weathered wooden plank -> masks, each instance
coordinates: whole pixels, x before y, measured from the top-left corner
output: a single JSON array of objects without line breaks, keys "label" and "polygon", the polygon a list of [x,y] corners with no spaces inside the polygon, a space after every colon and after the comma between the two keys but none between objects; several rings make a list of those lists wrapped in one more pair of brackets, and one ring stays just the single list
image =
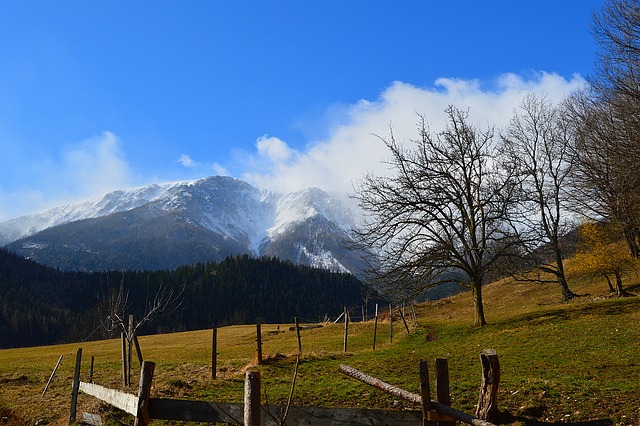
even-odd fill
[{"label": "weathered wooden plank", "polygon": [[202,401],[179,400],[159,398],[149,398],[149,415],[151,419],[157,419],[204,422],[229,423],[242,424],[243,420],[244,404],[238,403],[234,404],[230,403],[222,403]]},{"label": "weathered wooden plank", "polygon": [[[383,424],[391,426],[414,426],[420,422],[421,415],[420,411],[387,411],[383,410],[301,407],[291,406],[289,410],[286,421],[286,425],[293,426],[299,425],[316,426],[355,426],[360,425]],[[229,423],[242,424],[244,404],[235,403],[222,403],[151,398],[149,402],[149,412],[152,419]],[[267,426],[277,425],[283,414],[285,408],[278,406],[262,407],[261,424]]]},{"label": "weathered wooden plank", "polygon": [[386,392],[403,399],[418,404],[422,404],[421,396],[407,391],[387,383],[371,376],[369,376],[352,367],[340,363],[339,368],[340,372]]},{"label": "weathered wooden plank", "polygon": [[[417,404],[421,404],[422,400],[421,395],[414,394],[385,382],[381,380],[365,374],[352,367],[340,363],[339,368],[340,372],[386,392]],[[434,410],[470,425],[479,426],[494,426],[492,423],[475,417],[452,408],[441,403],[431,400],[431,409]]]},{"label": "weathered wooden plank", "polygon": [[98,385],[92,383],[80,382],[80,386],[79,390],[84,393],[95,397],[134,416],[136,416],[138,412],[138,397],[134,395],[111,389]]}]

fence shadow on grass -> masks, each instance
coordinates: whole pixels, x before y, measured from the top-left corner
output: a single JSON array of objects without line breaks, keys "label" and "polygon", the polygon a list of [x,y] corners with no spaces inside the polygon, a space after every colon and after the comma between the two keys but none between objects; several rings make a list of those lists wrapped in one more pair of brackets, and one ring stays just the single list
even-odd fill
[{"label": "fence shadow on grass", "polygon": [[509,424],[514,423],[523,424],[527,426],[603,426],[611,426],[615,423],[610,419],[604,419],[581,422],[565,422],[559,421],[545,422],[522,416],[516,416],[504,412],[500,414],[499,420],[499,424]]}]

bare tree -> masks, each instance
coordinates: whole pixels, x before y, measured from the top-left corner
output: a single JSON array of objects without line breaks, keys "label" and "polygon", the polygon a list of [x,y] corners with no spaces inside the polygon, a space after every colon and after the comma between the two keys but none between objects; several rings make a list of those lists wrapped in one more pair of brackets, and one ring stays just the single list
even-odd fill
[{"label": "bare tree", "polygon": [[141,317],[135,320],[132,314],[133,303],[129,299],[129,291],[125,289],[124,276],[122,277],[118,291],[112,290],[105,299],[102,308],[107,320],[105,324],[108,331],[119,330],[127,341],[128,345],[128,357],[123,354],[123,371],[128,371],[124,385],[130,384],[130,379],[132,348],[133,344],[136,343],[136,350],[140,351],[137,344],[137,337],[139,330],[144,324],[149,322],[160,316],[169,314],[175,311],[181,306],[184,287],[177,293],[172,289],[167,289],[161,283],[152,299],[147,299],[143,313]]},{"label": "bare tree", "polygon": [[568,300],[576,296],[568,287],[564,269],[562,238],[573,228],[568,211],[565,207],[565,187],[568,183],[573,164],[573,157],[571,149],[571,133],[563,118],[561,109],[544,98],[531,93],[524,98],[519,109],[512,118],[509,126],[502,136],[506,155],[517,170],[522,187],[520,207],[514,225],[520,239],[522,251],[526,258],[525,262],[531,265],[538,274],[516,272],[516,279],[542,282],[549,281],[548,274],[552,276],[552,280],[560,286],[564,300]]},{"label": "bare tree", "polygon": [[393,174],[389,176],[364,176],[354,195],[364,212],[362,226],[354,233],[357,244],[377,255],[378,263],[370,265],[369,278],[376,283],[384,283],[383,293],[407,300],[426,288],[455,280],[471,289],[475,308],[474,326],[486,325],[482,297],[482,286],[495,263],[515,242],[506,223],[512,208],[517,187],[510,170],[503,169],[498,161],[498,151],[492,129],[481,131],[468,123],[468,113],[451,106],[446,111],[448,123],[444,131],[433,135],[427,128],[424,117],[420,117],[419,126],[420,140],[413,141],[414,149],[407,149],[395,140],[393,133],[387,138],[381,138],[391,152],[390,166]]},{"label": "bare tree", "polygon": [[578,159],[575,176],[574,197],[585,216],[594,221],[605,221],[622,230],[631,255],[636,258],[640,256],[640,199],[637,189],[640,185],[640,88],[640,6],[636,0],[606,0],[599,12],[594,13],[592,31],[599,48],[594,75],[590,77],[590,90],[572,98],[569,104],[574,117],[577,136],[575,150]]},{"label": "bare tree", "polygon": [[640,99],[640,6],[636,0],[606,0],[599,12],[594,13],[592,28],[592,32],[599,47],[595,69],[595,74],[590,79],[593,88],[602,98],[614,103],[618,100],[629,99],[634,99],[636,106]]},{"label": "bare tree", "polygon": [[576,211],[593,221],[606,221],[621,229],[628,246],[631,256],[637,258],[640,254],[640,194],[637,190],[640,185],[640,144],[636,132],[611,104],[600,101],[589,93],[583,92],[574,95],[567,101],[567,109],[570,113],[574,129],[574,144],[575,162],[571,182],[572,200]]}]

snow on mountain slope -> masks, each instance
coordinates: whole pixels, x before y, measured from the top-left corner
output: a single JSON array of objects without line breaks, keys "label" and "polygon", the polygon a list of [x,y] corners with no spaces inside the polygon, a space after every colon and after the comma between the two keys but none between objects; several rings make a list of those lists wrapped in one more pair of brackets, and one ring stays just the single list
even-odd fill
[{"label": "snow on mountain slope", "polygon": [[13,219],[0,223],[0,245],[4,245],[12,241],[29,236],[48,228],[58,225],[84,219],[100,217],[115,213],[132,209],[164,196],[168,190],[181,183],[171,183],[161,185],[155,184],[127,191],[121,190],[112,192],[100,197],[82,202],[58,206],[39,213]]},{"label": "snow on mountain slope", "polygon": [[[198,180],[150,186],[126,191],[116,191],[99,198],[80,203],[61,206],[41,213],[0,223],[0,246],[20,239],[23,248],[30,251],[22,255],[37,256],[34,250],[47,245],[38,239],[38,232],[56,225],[72,226],[76,221],[105,217],[135,210],[135,217],[141,226],[152,226],[155,217],[174,217],[176,226],[189,226],[211,235],[214,240],[234,242],[227,247],[244,247],[243,252],[255,256],[268,255],[334,270],[346,270],[345,264],[354,265],[353,254],[348,254],[342,243],[354,223],[353,214],[336,198],[316,188],[309,189],[289,194],[280,194],[258,189],[240,180],[227,177],[211,177]],[[99,235],[83,224],[81,228],[86,236],[86,247],[92,246],[91,235]],[[117,221],[101,221],[119,234]],[[167,241],[167,247],[177,244],[176,239]],[[149,228],[147,232],[157,233],[161,230]],[[102,239],[109,238],[109,234],[100,233]],[[76,232],[76,226],[65,232]],[[104,247],[104,241],[93,245]],[[221,248],[211,247],[212,252]]]},{"label": "snow on mountain slope", "polygon": [[354,223],[353,213],[335,198],[331,197],[328,193],[316,188],[311,188],[305,190],[285,195],[278,200],[275,220],[272,226],[268,230],[269,236],[272,237],[284,232],[292,225],[313,217],[317,215],[323,216],[329,219],[345,231],[349,231]]}]

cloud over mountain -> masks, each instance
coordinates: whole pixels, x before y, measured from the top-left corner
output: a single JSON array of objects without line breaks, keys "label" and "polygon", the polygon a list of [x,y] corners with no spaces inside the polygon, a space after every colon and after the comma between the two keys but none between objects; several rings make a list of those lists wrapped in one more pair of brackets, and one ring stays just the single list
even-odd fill
[{"label": "cloud over mountain", "polygon": [[[513,113],[526,94],[533,92],[543,94],[551,100],[558,101],[585,85],[584,79],[577,75],[568,80],[556,74],[536,73],[527,79],[514,74],[506,74],[487,84],[474,80],[444,78],[438,79],[433,87],[419,87],[397,81],[384,90],[376,100],[362,100],[343,109],[343,113],[327,131],[327,138],[310,142],[305,148],[297,150],[275,136],[257,139],[254,164],[263,164],[261,168],[244,169],[241,178],[261,188],[285,192],[296,191],[306,187],[319,187],[325,190],[347,193],[352,191],[353,185],[369,170],[381,175],[386,172],[383,162],[389,155],[379,137],[388,137],[391,127],[397,140],[408,141],[417,137],[416,125],[419,114],[424,116],[433,131],[444,129],[445,109],[450,105],[469,110],[470,118],[480,126],[501,128],[507,125]],[[274,156],[274,152],[287,154]]]}]

